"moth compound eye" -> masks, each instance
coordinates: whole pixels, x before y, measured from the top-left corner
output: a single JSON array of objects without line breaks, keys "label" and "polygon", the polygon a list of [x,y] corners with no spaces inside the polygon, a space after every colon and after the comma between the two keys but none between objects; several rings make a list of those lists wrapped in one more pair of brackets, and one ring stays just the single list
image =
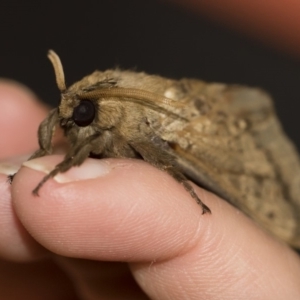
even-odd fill
[{"label": "moth compound eye", "polygon": [[93,103],[91,101],[87,100],[82,100],[78,106],[74,108],[72,118],[77,125],[82,127],[87,126],[91,123],[92,123],[95,117],[95,107]]}]

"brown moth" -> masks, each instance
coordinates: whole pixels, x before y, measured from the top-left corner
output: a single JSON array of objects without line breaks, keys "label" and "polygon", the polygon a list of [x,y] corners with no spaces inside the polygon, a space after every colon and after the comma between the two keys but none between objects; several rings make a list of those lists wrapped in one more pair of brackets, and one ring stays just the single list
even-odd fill
[{"label": "brown moth", "polygon": [[88,156],[141,158],[169,174],[182,184],[195,200],[201,205],[203,213],[210,212],[209,208],[201,201],[186,178],[215,193],[239,208],[271,233],[295,247],[300,248],[300,161],[294,146],[285,135],[277,118],[270,97],[259,89],[242,86],[213,83],[190,79],[174,80],[130,71],[108,70],[104,72],[96,71],[67,88],[65,84],[63,69],[59,58],[51,49],[48,56],[54,67],[58,87],[61,92],[61,100],[58,108],[53,109],[39,127],[38,134],[40,148],[30,159],[52,154],[52,137],[57,125],[62,128],[71,146],[63,161],[59,164],[38,184],[32,193],[37,194],[42,185],[50,178],[75,166],[79,166]]}]

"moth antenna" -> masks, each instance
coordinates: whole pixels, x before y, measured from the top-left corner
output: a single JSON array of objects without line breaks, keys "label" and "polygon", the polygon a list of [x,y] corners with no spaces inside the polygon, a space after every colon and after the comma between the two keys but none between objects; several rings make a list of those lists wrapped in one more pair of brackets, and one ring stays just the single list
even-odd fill
[{"label": "moth antenna", "polygon": [[170,111],[167,107],[171,106],[175,108],[180,108],[184,107],[185,103],[174,100],[158,94],[143,90],[136,89],[130,88],[122,88],[119,87],[115,88],[107,88],[99,89],[78,94],[79,99],[86,99],[104,97],[113,97],[122,98],[122,101],[127,101],[135,103],[139,103],[157,111],[167,113],[168,115],[172,115],[177,118],[185,120],[185,118],[174,112]]},{"label": "moth antenna", "polygon": [[147,91],[138,89],[130,88],[123,88],[117,87],[115,88],[105,88],[87,92],[78,95],[79,97],[86,98],[101,97],[99,96],[106,97],[127,97],[136,99],[145,100],[158,104],[167,105],[169,106],[180,107],[184,106],[185,104],[161,95]]},{"label": "moth antenna", "polygon": [[64,73],[61,61],[59,57],[53,50],[49,50],[47,55],[53,66],[55,74],[56,80],[57,85],[60,91],[63,92],[66,90],[65,80]]}]

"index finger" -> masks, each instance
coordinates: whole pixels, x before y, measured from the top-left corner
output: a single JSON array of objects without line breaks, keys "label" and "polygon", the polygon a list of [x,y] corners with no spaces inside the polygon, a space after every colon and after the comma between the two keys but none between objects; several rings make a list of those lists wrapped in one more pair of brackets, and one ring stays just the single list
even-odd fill
[{"label": "index finger", "polygon": [[0,80],[0,101],[1,105],[0,132],[0,160],[32,152],[38,148],[37,133],[38,126],[45,117],[47,113],[47,108],[42,104],[37,101],[36,97],[28,88],[18,83],[7,80]]}]

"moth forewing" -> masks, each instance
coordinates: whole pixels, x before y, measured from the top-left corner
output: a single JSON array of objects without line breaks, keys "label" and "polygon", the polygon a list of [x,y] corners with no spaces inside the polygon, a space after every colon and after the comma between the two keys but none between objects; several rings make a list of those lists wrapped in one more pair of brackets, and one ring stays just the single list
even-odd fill
[{"label": "moth forewing", "polygon": [[239,208],[273,234],[296,247],[300,248],[300,234],[299,230],[300,206],[299,198],[300,190],[300,169],[299,158],[295,148],[285,135],[275,114],[272,103],[268,95],[258,89],[235,86],[229,86],[220,94],[218,89],[214,94],[211,88],[209,94],[202,94],[202,98],[208,103],[214,103],[209,112],[198,120],[193,126],[187,126],[183,132],[177,132],[181,136],[185,135],[191,147],[185,149],[177,145],[174,149],[183,172],[196,183],[205,187],[224,198]]},{"label": "moth forewing", "polygon": [[200,200],[185,176],[202,186],[222,197],[240,209],[274,235],[294,246],[300,248],[300,168],[299,157],[294,147],[282,130],[274,111],[270,97],[260,90],[241,86],[212,83],[191,79],[173,80],[151,75],[116,69],[103,72],[96,71],[78,82],[67,88],[65,84],[63,70],[59,57],[51,50],[48,55],[54,67],[57,84],[62,94],[59,108],[52,111],[46,120],[39,127],[39,142],[40,148],[32,157],[37,157],[52,153],[51,140],[55,126],[61,126],[70,144],[70,150],[63,161],[41,181],[34,191],[36,193],[47,180],[55,175],[83,162],[89,155],[94,154],[104,157],[122,157],[141,158],[158,168],[168,173],[185,187],[190,194],[202,207],[203,213],[210,212],[209,208]]}]

